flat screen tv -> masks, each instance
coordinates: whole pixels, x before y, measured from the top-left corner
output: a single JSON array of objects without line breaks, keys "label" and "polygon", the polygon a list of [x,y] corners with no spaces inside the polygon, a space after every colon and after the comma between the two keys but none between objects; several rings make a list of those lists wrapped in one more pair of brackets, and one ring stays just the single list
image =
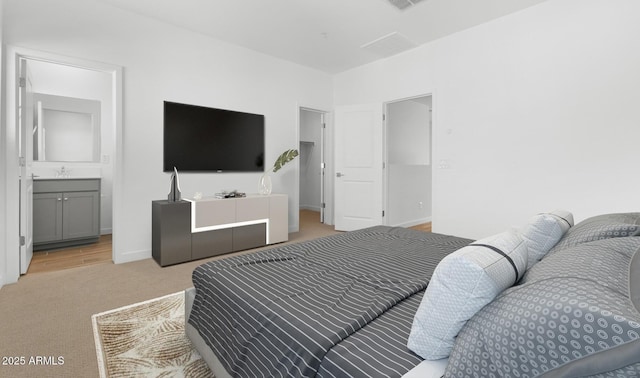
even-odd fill
[{"label": "flat screen tv", "polygon": [[264,168],[264,116],[256,114],[164,101],[164,148],[163,171],[168,172],[173,171],[174,167],[180,172],[262,172]]}]

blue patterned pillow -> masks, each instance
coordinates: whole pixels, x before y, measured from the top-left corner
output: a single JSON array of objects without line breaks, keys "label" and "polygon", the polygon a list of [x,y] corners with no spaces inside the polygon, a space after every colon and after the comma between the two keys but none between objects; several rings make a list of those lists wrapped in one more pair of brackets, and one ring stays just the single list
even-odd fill
[{"label": "blue patterned pillow", "polygon": [[640,213],[616,213],[612,214],[607,214],[591,217],[580,222],[569,230],[564,236],[548,254],[551,254],[563,249],[575,246],[579,244],[597,240],[640,235]]}]

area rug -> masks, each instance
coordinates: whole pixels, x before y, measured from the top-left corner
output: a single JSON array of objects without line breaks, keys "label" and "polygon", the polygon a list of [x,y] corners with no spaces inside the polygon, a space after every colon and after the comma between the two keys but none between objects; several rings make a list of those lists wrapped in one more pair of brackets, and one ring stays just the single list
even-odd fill
[{"label": "area rug", "polygon": [[184,291],[158,298],[93,315],[92,319],[100,376],[104,378],[111,377],[180,377],[213,378],[213,374],[186,336],[184,328]]}]

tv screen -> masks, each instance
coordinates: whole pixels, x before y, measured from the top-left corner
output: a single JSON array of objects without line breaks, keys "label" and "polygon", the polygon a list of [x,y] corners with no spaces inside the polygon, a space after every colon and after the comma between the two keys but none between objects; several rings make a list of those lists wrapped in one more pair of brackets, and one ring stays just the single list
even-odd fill
[{"label": "tv screen", "polygon": [[264,168],[264,115],[254,114],[164,101],[164,158],[163,171],[168,172],[173,171],[174,167],[179,171],[206,172],[262,172]]}]

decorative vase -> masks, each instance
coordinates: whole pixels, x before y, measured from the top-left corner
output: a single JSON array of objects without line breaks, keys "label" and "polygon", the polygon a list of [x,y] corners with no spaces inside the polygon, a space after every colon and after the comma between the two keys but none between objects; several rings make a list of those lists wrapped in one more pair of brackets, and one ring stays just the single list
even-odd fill
[{"label": "decorative vase", "polygon": [[260,179],[259,186],[259,193],[262,195],[270,195],[272,191],[272,182],[271,178],[269,174],[265,172],[261,177]]}]

